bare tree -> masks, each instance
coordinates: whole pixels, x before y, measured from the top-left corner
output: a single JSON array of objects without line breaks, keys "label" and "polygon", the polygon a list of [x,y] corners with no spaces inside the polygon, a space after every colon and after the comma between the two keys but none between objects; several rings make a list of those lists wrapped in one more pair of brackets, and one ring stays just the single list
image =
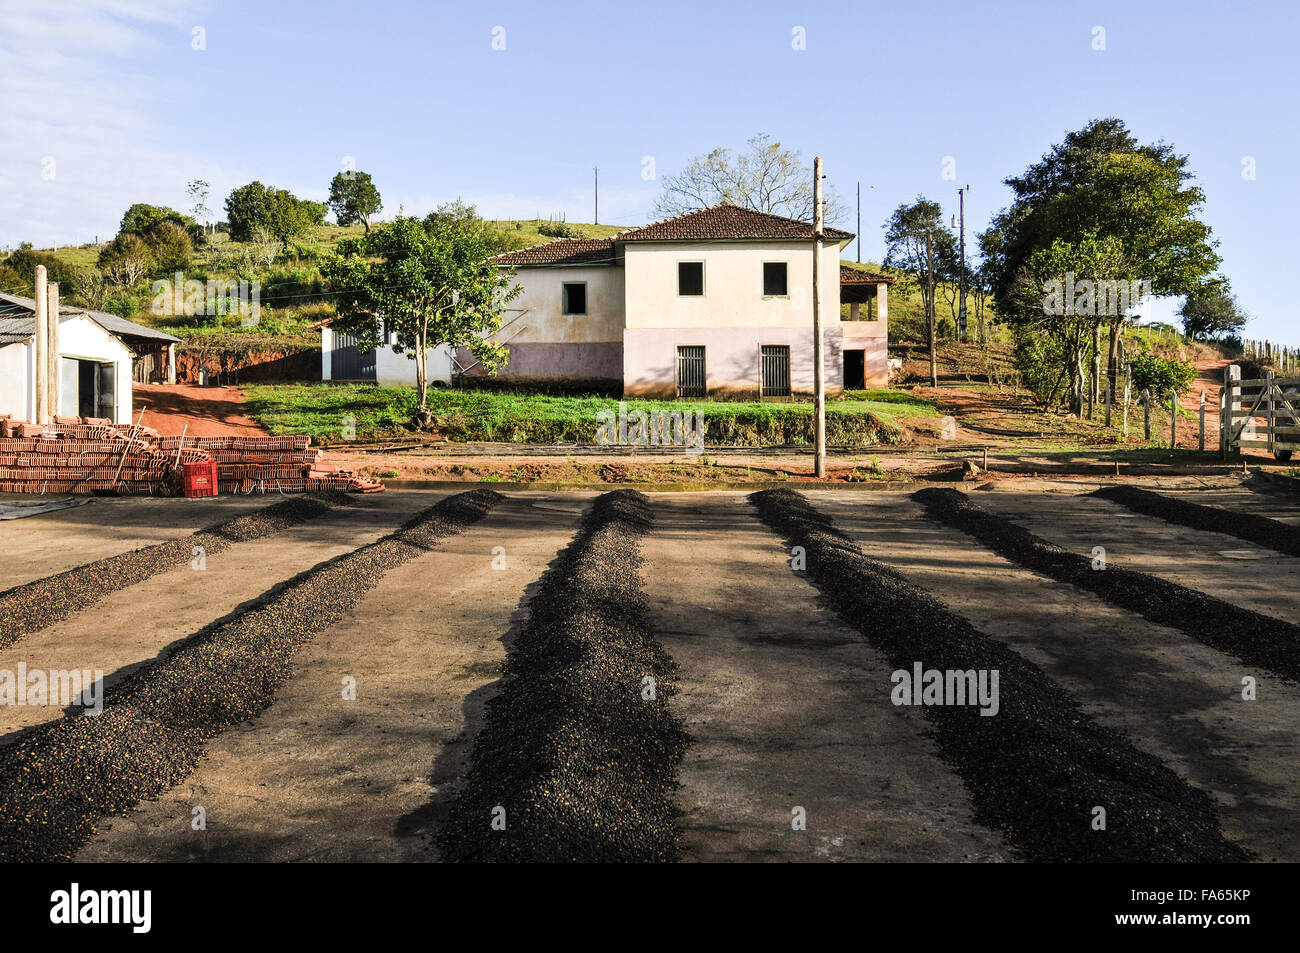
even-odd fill
[{"label": "bare tree", "polygon": [[[747,150],[738,154],[723,146],[694,158],[681,174],[664,177],[663,191],[655,205],[655,214],[661,217],[671,217],[726,202],[758,211],[810,222],[814,219],[813,171],[810,164],[805,164],[799,151],[785,148],[764,133],[749,139]],[[825,184],[823,198],[826,222],[841,222],[846,210],[832,186]]]}]

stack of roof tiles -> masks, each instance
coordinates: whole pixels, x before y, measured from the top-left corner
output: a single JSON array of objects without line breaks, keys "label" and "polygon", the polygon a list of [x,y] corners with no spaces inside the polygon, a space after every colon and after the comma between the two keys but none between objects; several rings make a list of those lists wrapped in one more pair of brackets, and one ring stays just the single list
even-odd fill
[{"label": "stack of roof tiles", "polygon": [[217,465],[218,492],[247,494],[273,492],[322,491],[376,492],[385,488],[381,483],[323,462],[320,449],[311,449],[309,436],[271,436],[163,437],[149,427],[113,424],[106,418],[56,417],[51,425],[37,425],[0,414],[0,493],[88,493],[97,490],[115,490],[136,496],[157,493],[181,463],[214,461]]}]

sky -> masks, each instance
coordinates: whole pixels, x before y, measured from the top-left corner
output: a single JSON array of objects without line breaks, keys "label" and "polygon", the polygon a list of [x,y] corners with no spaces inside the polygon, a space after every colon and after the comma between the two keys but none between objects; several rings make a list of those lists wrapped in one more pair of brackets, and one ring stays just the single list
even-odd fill
[{"label": "sky", "polygon": [[[896,206],[923,194],[955,213],[958,187],[970,185],[965,218],[970,237],[1011,200],[1003,184],[1092,117],[1118,116],[1142,142],[1165,141],[1186,156],[1207,200],[1201,214],[1221,243],[1222,268],[1251,319],[1246,335],[1300,345],[1285,287],[1300,203],[1293,173],[1300,146],[1294,40],[1300,9],[1295,3],[1149,2],[836,2],[470,3],[303,0],[0,0],[0,249],[30,240],[39,248],[108,238],[134,201],[190,209],[185,183],[199,177],[213,183],[208,205],[218,212],[230,189],[254,179],[323,201],[334,173],[350,167],[371,173],[383,196],[383,216],[422,213],[459,196],[490,218],[566,215],[573,222],[592,221],[592,168],[600,167],[600,222],[627,226],[649,222],[662,179],[716,146],[738,149],[759,132],[824,163],[826,174],[850,208],[846,228],[855,231],[854,196],[862,183],[861,258],[880,261],[885,219]],[[1171,321],[1175,300],[1152,303],[1145,316]]]}]

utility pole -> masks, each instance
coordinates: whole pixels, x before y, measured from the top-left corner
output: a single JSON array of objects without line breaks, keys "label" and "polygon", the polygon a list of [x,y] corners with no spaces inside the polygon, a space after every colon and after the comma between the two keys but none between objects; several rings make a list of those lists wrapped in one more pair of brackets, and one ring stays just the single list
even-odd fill
[{"label": "utility pole", "polygon": [[822,174],[822,160],[819,156],[814,158],[814,201],[815,211],[813,253],[813,323],[815,446],[814,476],[819,479],[826,476],[825,445],[825,389],[820,277],[824,224]]},{"label": "utility pole", "polygon": [[857,184],[857,219],[856,223],[857,243],[857,253],[856,260],[859,265],[861,262],[861,188],[860,180]]},{"label": "utility pole", "polygon": [[926,237],[927,293],[926,308],[926,313],[929,344],[929,356],[931,384],[932,388],[937,388],[937,366],[936,321],[934,303],[935,287],[933,265],[933,233],[927,230]]},{"label": "utility pole", "polygon": [[964,194],[970,188],[968,184],[964,189],[959,189],[959,213],[960,217],[959,246],[960,261],[959,278],[959,291],[958,336],[960,341],[966,341],[967,317],[966,292],[966,270],[964,224]]},{"label": "utility pole", "polygon": [[598,185],[598,167],[594,167],[594,217],[593,224],[599,224]]}]

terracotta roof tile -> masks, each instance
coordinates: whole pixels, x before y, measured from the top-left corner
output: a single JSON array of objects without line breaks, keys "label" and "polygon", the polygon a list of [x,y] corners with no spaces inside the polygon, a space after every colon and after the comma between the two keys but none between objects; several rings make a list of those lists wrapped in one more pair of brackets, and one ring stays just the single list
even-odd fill
[{"label": "terracotta roof tile", "polygon": [[896,280],[891,277],[870,272],[847,265],[841,264],[840,269],[840,285],[860,285],[884,283],[892,283]]},{"label": "terracotta roof tile", "polygon": [[[810,223],[748,209],[728,203],[724,203],[623,232],[614,236],[614,241],[667,241],[777,239],[813,239],[813,227]],[[852,239],[851,233],[825,226],[824,235],[828,240],[837,241]]]},{"label": "terracotta roof tile", "polygon": [[614,257],[614,243],[608,239],[557,239],[542,244],[500,254],[488,260],[502,266],[532,266],[611,263]]}]

